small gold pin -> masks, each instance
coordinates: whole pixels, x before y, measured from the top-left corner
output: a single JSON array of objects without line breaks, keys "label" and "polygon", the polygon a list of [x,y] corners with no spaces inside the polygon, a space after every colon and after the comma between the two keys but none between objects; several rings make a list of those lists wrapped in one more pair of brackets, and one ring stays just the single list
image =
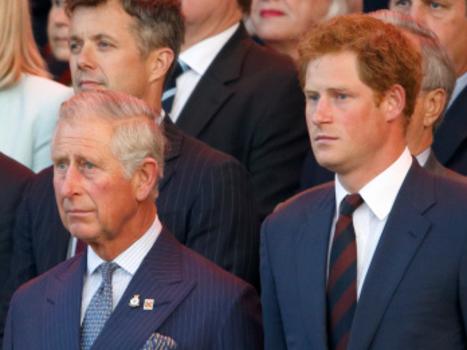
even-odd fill
[{"label": "small gold pin", "polygon": [[140,296],[139,294],[135,294],[130,300],[129,302],[129,306],[132,308],[136,308],[140,306]]},{"label": "small gold pin", "polygon": [[145,299],[144,302],[143,306],[143,310],[149,311],[147,310],[153,310],[154,306],[154,299]]}]

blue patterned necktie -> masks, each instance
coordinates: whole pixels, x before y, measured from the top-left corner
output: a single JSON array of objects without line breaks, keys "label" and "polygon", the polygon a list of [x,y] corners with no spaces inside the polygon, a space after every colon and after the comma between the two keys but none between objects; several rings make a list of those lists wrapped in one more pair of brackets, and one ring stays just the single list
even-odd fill
[{"label": "blue patterned necktie", "polygon": [[112,313],[112,274],[118,267],[117,263],[107,262],[99,266],[102,276],[102,280],[101,284],[91,300],[86,310],[81,329],[81,349],[86,350],[90,349],[98,335],[104,327],[105,323]]},{"label": "blue patterned necktie", "polygon": [[176,92],[176,81],[179,76],[190,69],[188,65],[183,62],[178,60],[175,65],[165,84],[162,99],[162,106],[165,112],[170,114],[174,100]]}]

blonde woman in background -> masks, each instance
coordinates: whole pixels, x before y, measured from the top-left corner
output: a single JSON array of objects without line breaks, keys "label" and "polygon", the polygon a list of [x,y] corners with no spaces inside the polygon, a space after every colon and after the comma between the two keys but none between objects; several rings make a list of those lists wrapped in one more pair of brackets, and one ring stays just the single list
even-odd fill
[{"label": "blonde woman in background", "polygon": [[50,155],[50,144],[60,104],[72,94],[72,90],[49,79],[46,71],[44,62],[40,55],[33,37],[30,17],[28,0],[1,0],[0,5],[0,146],[0,151],[6,154],[27,166],[36,172],[51,164]]}]

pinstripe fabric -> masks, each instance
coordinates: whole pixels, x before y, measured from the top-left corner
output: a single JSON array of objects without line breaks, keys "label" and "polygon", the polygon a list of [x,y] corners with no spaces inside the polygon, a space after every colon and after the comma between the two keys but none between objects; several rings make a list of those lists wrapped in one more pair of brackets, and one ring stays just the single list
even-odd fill
[{"label": "pinstripe fabric", "polygon": [[164,124],[166,135],[171,142],[166,157],[166,173],[160,185],[161,195],[157,203],[161,220],[177,238],[182,243],[224,268],[258,287],[259,225],[252,188],[245,169],[233,158],[210,148],[198,141],[181,133],[167,117]]},{"label": "pinstripe fabric", "polygon": [[[117,306],[94,343],[93,350],[107,349],[120,350],[141,349],[155,331],[174,340],[178,349],[201,349],[205,350],[232,349],[262,349],[262,335],[260,305],[257,294],[250,286],[223,271],[202,257],[179,244],[167,230],[163,230],[159,238],[144,260]],[[16,349],[58,350],[65,349],[78,350],[79,339],[79,311],[80,293],[85,265],[85,255],[80,255],[65,262],[21,288],[14,296],[8,318],[5,339],[5,350]],[[140,294],[142,298],[154,298],[154,310],[128,307],[128,302],[134,294]],[[20,336],[25,328],[31,330],[27,337]]]},{"label": "pinstripe fabric", "polygon": [[[160,192],[157,204],[159,217],[179,241],[231,272],[258,287],[258,265],[259,227],[250,180],[246,171],[236,160],[220,152],[216,151],[196,140],[183,134],[167,118],[164,123],[168,146],[165,163],[165,174],[160,185]],[[14,232],[15,238],[12,261],[12,275],[8,283],[8,290],[2,300],[0,321],[4,321],[10,296],[19,285],[56,265],[66,259],[69,235],[61,223],[55,201],[52,183],[53,169],[49,167],[37,175],[26,191],[17,213],[18,220]],[[0,324],[0,331],[4,328]]]}]

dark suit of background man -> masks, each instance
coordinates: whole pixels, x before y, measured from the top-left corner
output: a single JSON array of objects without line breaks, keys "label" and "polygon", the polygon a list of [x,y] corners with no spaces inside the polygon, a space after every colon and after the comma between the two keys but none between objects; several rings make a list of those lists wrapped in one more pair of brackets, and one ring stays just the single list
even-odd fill
[{"label": "dark suit of background man", "polygon": [[[151,108],[142,101],[126,94],[108,91],[78,93],[61,108],[52,148],[52,157],[54,165],[54,186],[61,219],[71,234],[88,244],[88,248],[82,253],[66,261],[20,288],[12,298],[5,330],[4,349],[95,349],[262,349],[262,333],[259,298],[252,287],[180,244],[159,221],[155,203],[158,182],[163,173],[163,135],[153,120],[156,116]],[[123,25],[121,16],[111,17]]]},{"label": "dark suit of background man", "polygon": [[407,119],[412,115],[421,79],[421,58],[418,51],[402,33],[393,26],[364,15],[341,16],[319,25],[304,38],[301,59],[304,70],[304,89],[307,101],[307,120],[312,148],[319,163],[337,174],[334,182],[304,192],[288,202],[264,222],[261,235],[261,271],[263,315],[266,349],[345,349],[354,350],[377,349],[466,349],[467,289],[467,187],[465,183],[427,172],[410,156],[405,137]]},{"label": "dark suit of background man", "polygon": [[402,1],[392,0],[390,4],[390,9],[401,11],[409,14],[423,25],[432,30],[438,37],[442,45],[447,51],[455,66],[457,78],[455,87],[447,108],[445,118],[436,131],[434,140],[433,149],[437,157],[442,164],[462,174],[467,175],[467,57],[467,0],[452,0],[446,3],[434,3],[421,0]]},{"label": "dark suit of background man", "polygon": [[0,197],[1,195],[0,207],[0,285],[5,285],[7,278],[9,264],[12,251],[12,232],[15,219],[15,214],[16,208],[20,201],[23,190],[28,180],[32,177],[33,173],[28,169],[0,152]]},{"label": "dark suit of background man", "polygon": [[216,148],[237,158],[251,174],[256,198],[262,218],[271,211],[275,205],[291,196],[298,189],[299,175],[307,145],[304,115],[304,101],[293,64],[288,59],[258,45],[249,37],[241,21],[242,12],[237,0],[182,0],[182,11],[185,16],[186,33],[180,60],[190,68],[177,79],[177,89],[170,116],[182,130]]}]

